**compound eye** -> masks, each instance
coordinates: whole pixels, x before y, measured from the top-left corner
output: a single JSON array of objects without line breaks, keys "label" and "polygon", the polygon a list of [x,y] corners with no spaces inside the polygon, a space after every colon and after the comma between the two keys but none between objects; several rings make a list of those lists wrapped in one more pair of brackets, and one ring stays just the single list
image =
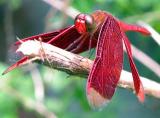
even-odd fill
[{"label": "compound eye", "polygon": [[93,28],[94,24],[94,21],[92,16],[85,14],[81,14],[77,15],[77,17],[75,19],[75,27],[80,34],[86,33],[87,32],[91,32],[94,27]]},{"label": "compound eye", "polygon": [[93,29],[94,25],[94,20],[92,16],[90,15],[86,15],[85,17],[85,21],[86,27],[89,32]]},{"label": "compound eye", "polygon": [[85,33],[86,32],[87,32],[85,21],[85,14],[81,14],[77,15],[75,19],[75,24],[74,22],[76,30],[81,34]]}]

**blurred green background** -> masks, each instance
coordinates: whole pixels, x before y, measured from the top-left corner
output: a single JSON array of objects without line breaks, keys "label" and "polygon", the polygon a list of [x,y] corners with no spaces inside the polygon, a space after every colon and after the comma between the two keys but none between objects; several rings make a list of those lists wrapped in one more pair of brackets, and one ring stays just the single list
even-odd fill
[{"label": "blurred green background", "polygon": [[[144,104],[139,103],[135,95],[131,91],[120,88],[118,88],[110,104],[101,111],[96,111],[90,108],[87,101],[85,90],[86,80],[81,78],[69,75],[63,72],[60,72],[56,70],[52,70],[42,65],[29,64],[31,65],[18,69],[17,69],[4,76],[0,76],[0,118],[53,118],[55,114],[59,118],[102,118],[106,117],[111,118],[139,118],[143,117],[148,118],[160,118],[160,100],[147,96]],[[10,52],[9,49],[12,43],[16,41],[16,36],[22,38],[40,33],[57,29],[73,24],[74,20],[69,17],[62,12],[40,0],[0,0],[0,71],[1,74],[11,63],[15,62],[17,57]],[[159,0],[66,0],[61,0],[64,4],[80,11],[80,12],[91,13],[95,10],[101,9],[111,13],[118,18],[129,23],[135,23],[140,20],[144,21],[148,23],[160,32],[160,4]],[[151,57],[158,63],[160,63],[159,46],[149,37],[145,37],[137,33],[131,32],[127,34],[132,43]],[[150,78],[160,83],[160,78],[139,62],[135,60],[140,75]],[[129,71],[129,64],[125,54],[124,68]]]}]

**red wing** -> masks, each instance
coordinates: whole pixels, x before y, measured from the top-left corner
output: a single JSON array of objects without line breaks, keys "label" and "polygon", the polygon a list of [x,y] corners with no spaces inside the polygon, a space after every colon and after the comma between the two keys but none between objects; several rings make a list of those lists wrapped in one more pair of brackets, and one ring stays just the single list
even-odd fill
[{"label": "red wing", "polygon": [[15,45],[19,45],[23,42],[30,40],[36,40],[34,39],[39,40],[40,36],[43,42],[46,42],[58,35],[58,34],[68,28],[65,28],[57,31],[44,33],[32,36],[25,38],[24,38],[19,41],[15,42]]},{"label": "red wing", "polygon": [[[23,42],[30,40],[42,40],[40,41],[45,42],[51,44],[60,48],[65,49],[71,45],[73,45],[73,49],[77,48],[78,43],[79,45],[78,39],[80,42],[82,40],[84,40],[80,38],[82,38],[84,37],[81,37],[82,35],[78,33],[73,24],[72,26],[71,26],[57,31],[45,33],[29,37],[25,38],[20,41],[18,41],[14,44],[17,46],[21,44]],[[85,51],[88,50],[89,41],[90,37],[86,37],[85,41],[81,48],[76,51],[76,53],[80,53]],[[94,39],[93,38],[92,44],[92,48],[96,46],[97,41]],[[52,42],[49,41],[53,40],[52,41]],[[80,40],[79,39],[79,38],[81,39]],[[76,41],[77,43],[75,43]],[[70,51],[69,49],[68,51]]]},{"label": "red wing", "polygon": [[[127,52],[128,56],[131,69],[134,82],[134,86],[136,91],[137,96],[140,102],[144,102],[144,98],[145,99],[143,86],[139,77],[139,75],[136,67],[133,60],[132,55],[130,42],[124,33],[123,32],[124,39],[123,37],[124,42]],[[140,26],[135,25],[127,24],[121,21],[119,21],[120,26],[123,30],[124,31],[134,31],[139,32],[145,35],[150,35],[150,33],[147,29]]]},{"label": "red wing", "polygon": [[1,74],[3,75],[18,67],[26,64],[29,63],[29,59],[28,56],[24,56],[24,57],[20,59],[20,60],[9,67]]},{"label": "red wing", "polygon": [[[15,44],[17,45],[22,44],[20,43],[28,40],[36,40],[34,39],[39,40],[41,38],[42,43],[43,42],[47,42],[46,43],[56,37],[56,41],[55,39],[54,41],[49,44],[51,44],[60,48],[64,49],[77,39],[77,38],[81,36],[73,26],[71,26],[57,31],[51,32],[46,33],[33,36],[25,38],[20,41],[17,41]],[[67,32],[66,33],[62,33],[65,31],[67,30]]]},{"label": "red wing", "polygon": [[96,57],[94,61],[93,66],[90,72],[87,83],[87,95],[89,102],[92,107],[98,108],[106,104],[112,97],[114,93],[118,82],[120,77],[121,72],[123,65],[123,50],[122,37],[123,39],[121,32],[118,22],[111,16],[108,16],[102,26],[98,39],[97,47],[96,52]]},{"label": "red wing", "polygon": [[144,91],[142,83],[139,77],[138,71],[135,65],[132,57],[131,46],[129,41],[125,34],[122,36],[124,36],[123,40],[127,51],[127,54],[128,56],[131,69],[134,82],[134,85],[137,96],[140,102],[144,102],[145,96],[144,95]]},{"label": "red wing", "polygon": [[124,32],[129,31],[133,31],[138,32],[144,35],[150,35],[150,33],[146,28],[136,25],[128,24],[121,21],[119,21],[119,24],[121,28]]}]

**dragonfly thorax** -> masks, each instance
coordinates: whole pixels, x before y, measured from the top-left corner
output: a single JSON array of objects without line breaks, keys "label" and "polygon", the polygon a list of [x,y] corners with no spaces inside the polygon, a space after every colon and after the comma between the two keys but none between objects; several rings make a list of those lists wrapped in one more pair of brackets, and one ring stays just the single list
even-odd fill
[{"label": "dragonfly thorax", "polygon": [[75,24],[75,27],[80,34],[82,34],[88,32],[92,32],[92,31],[94,27],[94,20],[92,16],[87,14],[80,14],[76,16],[74,24]]}]

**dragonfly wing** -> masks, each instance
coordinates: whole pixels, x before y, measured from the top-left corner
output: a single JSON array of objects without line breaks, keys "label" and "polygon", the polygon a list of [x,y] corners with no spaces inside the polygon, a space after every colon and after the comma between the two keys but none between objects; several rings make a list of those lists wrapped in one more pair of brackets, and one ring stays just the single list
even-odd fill
[{"label": "dragonfly wing", "polygon": [[99,108],[103,106],[110,101],[114,93],[118,82],[120,77],[121,72],[123,65],[123,48],[122,39],[123,37],[121,33],[121,30],[117,21],[113,17],[109,15],[110,16],[107,16],[102,26],[98,39],[96,53],[96,57],[94,61],[93,65],[88,78],[86,90],[87,92],[87,97],[90,104],[93,108]]},{"label": "dragonfly wing", "polygon": [[[73,45],[74,48],[76,48],[78,44],[74,44],[74,42],[76,42],[80,37],[81,39],[81,34],[78,33],[74,26],[72,26],[59,30],[52,32],[51,32],[40,34],[33,36],[22,39],[21,40],[16,42],[15,45],[18,46],[23,42],[30,40],[39,40],[43,42],[47,42],[46,43],[51,40],[55,38],[56,37],[57,37],[55,41],[54,39],[50,44],[51,44],[60,48],[65,49],[71,45]],[[85,37],[87,38],[82,46],[76,53],[80,53],[85,51],[88,50],[89,41],[90,37]],[[97,41],[95,40],[93,40],[92,43],[92,48],[97,46],[96,45]],[[63,32],[66,30],[67,30],[64,35]],[[17,47],[15,48],[14,49],[14,50],[18,48]],[[81,40],[83,40],[82,38]],[[61,36],[58,36],[59,35]]]},{"label": "dragonfly wing", "polygon": [[132,56],[131,46],[129,41],[125,34],[122,36],[124,36],[123,40],[127,51],[127,53],[129,60],[130,65],[132,73],[134,85],[137,96],[140,102],[144,102],[145,97],[144,93],[144,89],[138,73],[138,71],[134,63]]},{"label": "dragonfly wing", "polygon": [[51,32],[39,34],[34,36],[28,37],[16,42],[15,45],[19,45],[23,42],[30,40],[39,40],[43,42],[47,42],[46,43],[62,33],[66,30],[68,31],[64,34],[63,34],[57,38],[57,39],[50,43],[51,44],[60,48],[64,49],[69,45],[75,41],[75,40],[81,36],[73,26],[71,26],[60,30],[59,30]]},{"label": "dragonfly wing", "polygon": [[29,63],[29,59],[28,56],[26,56],[24,57],[9,67],[1,74],[3,75],[9,72],[18,67]]},{"label": "dragonfly wing", "polygon": [[59,34],[61,33],[59,32],[62,32],[66,29],[68,28],[65,28],[63,29],[51,32],[43,33],[36,35],[25,38],[22,39],[17,41],[16,43],[15,41],[15,45],[18,45],[22,43],[23,42],[30,40],[39,40],[40,37],[42,41],[45,42],[46,42],[53,38]]},{"label": "dragonfly wing", "polygon": [[151,33],[145,28],[141,26],[130,24],[124,23],[126,22],[119,21],[119,24],[122,29],[124,32],[129,31],[133,31],[138,32],[144,35],[150,35]]}]

